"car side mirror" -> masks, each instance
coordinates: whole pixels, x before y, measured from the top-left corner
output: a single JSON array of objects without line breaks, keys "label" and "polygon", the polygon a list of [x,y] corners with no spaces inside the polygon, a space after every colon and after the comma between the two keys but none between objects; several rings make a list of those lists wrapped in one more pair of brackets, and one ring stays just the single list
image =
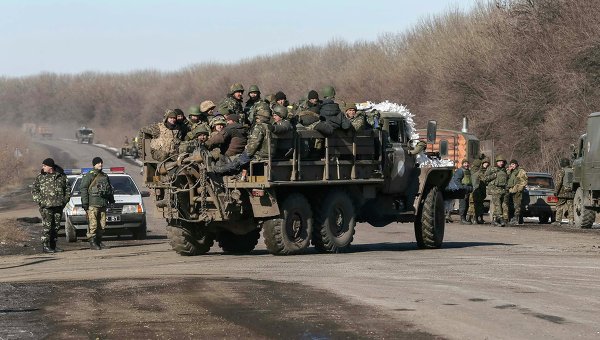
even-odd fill
[{"label": "car side mirror", "polygon": [[435,120],[431,120],[428,122],[427,129],[427,143],[430,144],[435,144],[436,140],[437,128],[437,123]]},{"label": "car side mirror", "polygon": [[150,197],[150,192],[148,191],[141,191],[141,197]]}]

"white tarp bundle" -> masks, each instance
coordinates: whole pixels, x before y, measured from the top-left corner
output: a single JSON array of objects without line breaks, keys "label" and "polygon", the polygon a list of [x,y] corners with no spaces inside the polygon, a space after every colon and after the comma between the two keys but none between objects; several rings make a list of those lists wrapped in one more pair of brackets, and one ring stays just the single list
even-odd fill
[{"label": "white tarp bundle", "polygon": [[[357,103],[357,109],[367,112],[375,111],[399,113],[401,115],[406,119],[408,132],[407,132],[410,137],[412,146],[414,147],[418,141],[419,135],[416,129],[414,119],[413,120],[414,115],[410,112],[406,106],[399,104],[386,101],[379,103],[375,103],[368,101],[363,103]],[[421,152],[416,159],[420,166],[421,167],[454,167],[454,162],[450,160],[438,159],[433,159],[427,156],[425,152]]]}]

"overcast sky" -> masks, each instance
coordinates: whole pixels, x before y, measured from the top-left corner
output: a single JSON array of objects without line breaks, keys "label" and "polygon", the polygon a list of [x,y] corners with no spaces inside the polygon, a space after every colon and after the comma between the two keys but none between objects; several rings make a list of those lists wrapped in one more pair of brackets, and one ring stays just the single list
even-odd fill
[{"label": "overcast sky", "polygon": [[0,0],[0,75],[13,77],[36,74],[44,71],[60,73],[77,73],[85,71],[120,72],[148,69],[171,71],[199,62],[233,62],[255,56],[287,51],[291,48],[309,44],[322,45],[333,39],[341,39],[351,42],[362,40],[374,41],[381,34],[402,32],[417,23],[421,19],[456,8],[469,11],[474,5],[476,0],[349,0],[257,1],[125,0]]}]

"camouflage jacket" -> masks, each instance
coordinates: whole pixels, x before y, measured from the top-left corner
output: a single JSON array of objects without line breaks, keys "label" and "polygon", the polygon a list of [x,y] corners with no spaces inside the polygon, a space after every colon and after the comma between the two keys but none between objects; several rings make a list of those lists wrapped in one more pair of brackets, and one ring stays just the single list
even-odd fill
[{"label": "camouflage jacket", "polygon": [[195,139],[194,135],[195,133],[195,129],[204,126],[207,131],[211,131],[210,126],[209,128],[208,122],[202,121],[201,121],[197,123],[192,123],[190,122],[189,130],[186,134],[184,140],[186,141],[190,141]]},{"label": "camouflage jacket", "polygon": [[523,192],[528,182],[528,178],[525,170],[520,167],[516,169],[508,172],[508,180],[507,187],[510,193],[514,193]]},{"label": "camouflage jacket", "polygon": [[70,198],[70,189],[67,180],[67,178],[62,168],[55,166],[54,173],[50,174],[42,171],[35,179],[31,192],[34,200],[41,208],[60,207],[64,207],[68,202]]},{"label": "camouflage jacket", "polygon": [[236,99],[230,95],[229,95],[221,101],[217,107],[219,112],[225,116],[230,113],[234,113],[239,115],[240,119],[239,123],[244,125],[247,121],[247,118],[244,112],[243,107],[243,101]]},{"label": "camouflage jacket", "polygon": [[560,198],[571,199],[575,198],[574,197],[574,193],[570,187],[566,186],[565,185],[564,176],[565,178],[565,172],[564,168],[560,168],[556,173],[555,178],[556,183],[555,188],[555,195]]},{"label": "camouflage jacket", "polygon": [[172,128],[167,127],[165,122],[161,123],[155,123],[140,129],[140,135],[149,134],[152,139],[150,143],[152,156],[156,161],[162,161],[171,156],[177,154],[179,144],[184,137],[183,131],[179,129],[179,125],[176,125]]},{"label": "camouflage jacket", "polygon": [[501,168],[496,166],[490,166],[486,171],[482,179],[487,183],[488,183],[487,187],[490,193],[501,193],[506,192],[506,188],[508,181],[508,175],[505,168]]},{"label": "camouflage jacket", "polygon": [[83,206],[104,207],[115,202],[114,197],[113,189],[108,176],[101,170],[93,169],[82,177],[80,185],[81,201]]},{"label": "camouflage jacket", "polygon": [[[269,129],[267,123],[256,122],[253,126],[248,138],[248,142],[245,148],[245,151],[247,155],[255,160],[265,159],[268,158],[269,145],[267,144]],[[275,145],[274,144],[275,139],[271,139],[271,150],[274,150]]]},{"label": "camouflage jacket", "polygon": [[264,100],[259,98],[258,100],[250,100],[250,99],[247,101],[243,111],[246,119],[250,122],[254,122],[255,120],[255,116],[257,109],[259,106],[259,104],[264,104],[269,105],[267,101]]},{"label": "camouflage jacket", "polygon": [[365,116],[361,113],[357,113],[357,115],[353,118],[349,118],[350,121],[355,131],[361,131],[365,129],[366,127],[366,123]]}]

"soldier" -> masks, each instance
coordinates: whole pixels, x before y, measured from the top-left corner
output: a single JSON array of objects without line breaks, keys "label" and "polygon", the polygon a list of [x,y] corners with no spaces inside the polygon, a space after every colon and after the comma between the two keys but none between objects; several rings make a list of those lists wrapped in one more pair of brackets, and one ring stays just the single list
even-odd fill
[{"label": "soldier", "polygon": [[185,136],[185,141],[190,141],[196,139],[196,136],[192,133],[198,126],[203,125],[208,132],[208,128],[209,130],[207,114],[200,112],[200,110],[197,106],[193,106],[190,108],[189,119],[189,132]]},{"label": "soldier", "polygon": [[473,188],[473,192],[469,196],[469,205],[467,215],[467,219],[473,223],[481,224],[478,217],[482,214],[481,211],[477,210],[475,204],[475,196],[479,193],[478,189],[480,181],[479,177],[481,166],[482,161],[479,159],[474,159],[471,165],[471,180]]},{"label": "soldier", "polygon": [[244,89],[243,85],[239,83],[234,83],[236,84],[231,85],[230,89],[226,97],[219,103],[218,107],[218,111],[227,116],[230,112],[238,115],[239,119],[238,123],[243,124],[247,124],[247,118],[244,113],[243,108],[243,97]]},{"label": "soldier", "polygon": [[305,129],[308,130],[314,130],[319,132],[325,136],[329,136],[333,134],[334,130],[333,126],[328,123],[327,121],[321,120],[318,111],[318,107],[313,107],[310,109],[305,111],[301,111],[298,116],[298,123],[296,127],[299,130]]},{"label": "soldier", "polygon": [[103,244],[102,239],[106,225],[106,214],[107,206],[115,203],[113,191],[109,178],[102,170],[103,160],[99,157],[95,157],[92,161],[93,169],[82,177],[80,187],[82,207],[86,211],[88,219],[88,231],[87,236],[90,245],[90,249],[96,250],[100,250],[107,247]]},{"label": "soldier", "polygon": [[249,122],[254,122],[254,116],[256,112],[258,103],[265,103],[267,102],[261,99],[261,93],[259,87],[256,85],[251,85],[249,89],[248,95],[249,99],[247,100],[244,108],[244,112]]},{"label": "soldier", "polygon": [[519,167],[518,160],[512,159],[509,164],[507,188],[508,190],[508,201],[512,206],[513,215],[508,225],[512,225],[523,224],[522,219],[521,208],[523,192],[528,182],[528,178],[525,170]]},{"label": "soldier", "polygon": [[284,92],[280,91],[278,91],[274,96],[274,102],[271,102],[271,108],[278,104],[282,106],[287,107],[288,105],[287,97]]},{"label": "soldier", "polygon": [[199,109],[202,114],[206,116],[206,119],[208,123],[214,118],[215,114],[214,109],[215,111],[216,105],[210,100],[206,100],[202,102],[201,101]]},{"label": "soldier", "polygon": [[448,187],[452,191],[456,191],[460,190],[464,192],[464,197],[460,198],[459,201],[459,206],[460,224],[473,224],[467,217],[467,211],[469,202],[469,198],[470,194],[473,190],[471,178],[470,168],[470,164],[467,159],[463,159],[461,163],[461,167],[456,170],[452,178]]},{"label": "soldier", "polygon": [[182,140],[184,135],[180,125],[178,125],[176,119],[177,115],[174,109],[166,109],[163,122],[149,125],[140,129],[140,136],[142,139],[144,134],[150,134],[152,139],[150,143],[151,149],[151,154],[154,159],[158,161],[163,161],[172,156],[176,155],[178,150],[179,145]]},{"label": "soldier", "polygon": [[331,86],[326,86],[322,91],[324,99],[320,108],[319,113],[322,118],[331,125],[335,129],[349,130],[352,126],[351,122],[342,113],[339,106],[335,101],[335,89]]},{"label": "soldier", "polygon": [[205,124],[199,124],[191,131],[187,135],[191,137],[191,139],[182,143],[179,147],[179,153],[192,153],[197,149],[205,145],[209,135],[209,130]]},{"label": "soldier", "polygon": [[60,166],[56,165],[52,158],[48,158],[42,161],[42,169],[35,179],[31,191],[34,201],[39,204],[39,209],[42,220],[43,233],[41,238],[43,247],[42,249],[44,253],[49,253],[62,252],[62,250],[56,246],[58,229],[59,227],[63,209],[70,199],[70,188],[63,170]]},{"label": "soldier", "polygon": [[243,125],[239,123],[239,115],[235,114],[230,114],[225,117],[227,123],[226,127],[218,133],[213,135],[207,140],[206,144],[209,149],[211,149],[217,145],[219,145],[221,150],[221,154],[230,157],[238,155],[244,150],[247,142],[247,129]]},{"label": "soldier", "polygon": [[560,169],[556,172],[555,179],[556,184],[555,189],[555,194],[558,199],[556,206],[556,216],[555,220],[554,225],[561,225],[563,219],[566,218],[569,220],[568,224],[571,224],[573,219],[572,212],[574,194],[572,190],[569,186],[565,185],[565,168],[570,168],[571,165],[569,159],[565,158],[561,158],[559,163]]},{"label": "soldier", "polygon": [[487,185],[483,178],[490,164],[489,159],[485,158],[481,161],[481,165],[479,169],[476,173],[471,172],[471,177],[473,184],[474,190],[472,194],[473,202],[473,211],[475,219],[473,220],[478,224],[483,224],[484,222],[483,218],[484,210],[484,202],[487,194],[486,191]]},{"label": "soldier", "polygon": [[291,123],[285,118],[288,116],[288,109],[280,105],[276,105],[273,109],[272,113],[273,119],[273,132],[276,134],[283,134],[293,130]]},{"label": "soldier", "polygon": [[354,103],[350,103],[345,106],[345,115],[350,121],[355,131],[361,131],[365,129],[366,125],[365,116],[361,113],[357,114],[357,109],[355,104]]},{"label": "soldier", "polygon": [[502,227],[506,226],[506,221],[508,221],[508,206],[507,193],[508,175],[505,168],[506,160],[502,155],[498,155],[495,160],[496,160],[495,166],[488,168],[485,173],[483,180],[488,183],[487,188],[492,197],[493,215],[493,225]]}]

